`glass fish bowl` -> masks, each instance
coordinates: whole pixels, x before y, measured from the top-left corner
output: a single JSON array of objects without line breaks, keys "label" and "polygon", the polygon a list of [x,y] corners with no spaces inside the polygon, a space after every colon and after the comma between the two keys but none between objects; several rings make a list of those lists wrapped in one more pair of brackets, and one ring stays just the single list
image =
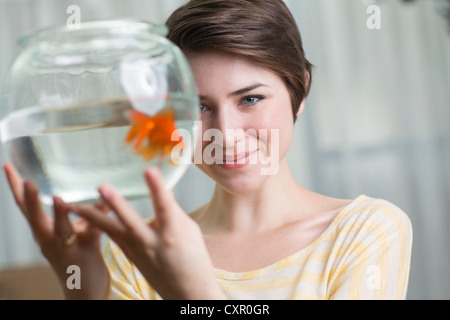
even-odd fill
[{"label": "glass fish bowl", "polygon": [[142,173],[148,166],[157,166],[163,174],[167,188],[172,188],[184,174],[190,163],[196,138],[196,122],[199,117],[199,104],[190,67],[182,51],[166,38],[167,30],[166,26],[149,22],[132,20],[82,22],[77,29],[64,26],[33,31],[17,40],[21,50],[13,61],[4,80],[0,109],[0,138],[8,158],[15,166],[23,178],[35,181],[40,188],[42,203],[52,205],[52,195],[57,195],[68,203],[93,203],[99,199],[98,188],[101,184],[108,183],[116,187],[120,193],[130,200],[148,197],[149,193]]}]

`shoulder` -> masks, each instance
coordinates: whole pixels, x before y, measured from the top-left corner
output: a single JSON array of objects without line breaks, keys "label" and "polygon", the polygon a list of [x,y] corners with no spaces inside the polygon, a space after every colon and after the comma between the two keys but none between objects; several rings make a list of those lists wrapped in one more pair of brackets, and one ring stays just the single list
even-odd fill
[{"label": "shoulder", "polygon": [[337,238],[345,239],[346,244],[350,241],[358,243],[378,242],[394,238],[399,239],[406,245],[410,245],[412,241],[412,228],[410,220],[408,216],[403,210],[393,203],[383,199],[373,198],[362,194],[341,211],[334,221],[334,230],[337,234]]},{"label": "shoulder", "polygon": [[387,227],[394,225],[402,226],[408,229],[412,227],[408,215],[403,210],[393,203],[383,199],[373,198],[365,195],[361,195],[353,201],[346,207],[341,212],[336,219],[335,223],[337,227],[353,224],[375,223]]}]

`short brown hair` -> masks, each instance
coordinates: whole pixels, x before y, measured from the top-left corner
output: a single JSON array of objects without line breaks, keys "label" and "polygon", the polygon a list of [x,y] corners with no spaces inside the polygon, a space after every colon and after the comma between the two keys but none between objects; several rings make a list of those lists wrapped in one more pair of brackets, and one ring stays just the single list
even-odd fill
[{"label": "short brown hair", "polygon": [[172,41],[184,51],[194,51],[215,50],[227,53],[242,55],[251,59],[257,64],[270,69],[282,78],[290,94],[294,118],[295,120],[301,103],[309,93],[312,65],[305,57],[300,33],[291,12],[282,0],[191,0],[173,12],[166,22],[169,29],[168,39]]}]

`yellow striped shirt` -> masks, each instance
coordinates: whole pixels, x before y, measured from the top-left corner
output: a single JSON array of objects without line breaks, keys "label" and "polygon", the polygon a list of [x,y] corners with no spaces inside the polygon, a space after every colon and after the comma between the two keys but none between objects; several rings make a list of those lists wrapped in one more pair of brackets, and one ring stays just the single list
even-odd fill
[{"label": "yellow striped shirt", "polygon": [[[236,273],[215,269],[215,275],[222,289],[230,299],[243,300],[326,299],[405,299],[409,276],[412,241],[412,229],[410,221],[405,213],[395,205],[385,200],[371,198],[362,194],[341,211],[326,230],[311,244],[297,252],[269,266],[255,271]],[[161,299],[157,292],[148,284],[139,271],[125,256],[119,247],[113,241],[108,241],[104,250],[104,256],[111,273],[111,299]]]}]

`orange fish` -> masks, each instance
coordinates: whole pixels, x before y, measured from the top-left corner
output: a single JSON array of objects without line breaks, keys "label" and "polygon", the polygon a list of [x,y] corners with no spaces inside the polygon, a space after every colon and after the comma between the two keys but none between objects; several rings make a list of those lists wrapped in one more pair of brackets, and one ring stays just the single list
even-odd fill
[{"label": "orange fish", "polygon": [[[161,165],[164,157],[170,154],[173,148],[182,142],[182,138],[176,133],[176,126],[174,116],[174,112],[172,108],[167,108],[151,117],[144,114],[133,109],[130,110],[131,127],[126,137],[126,142],[133,145],[133,150],[138,154],[144,157],[145,160],[150,160],[157,156],[159,157],[159,165]],[[170,158],[169,162],[173,164]],[[171,139],[174,133],[173,140]]]}]

